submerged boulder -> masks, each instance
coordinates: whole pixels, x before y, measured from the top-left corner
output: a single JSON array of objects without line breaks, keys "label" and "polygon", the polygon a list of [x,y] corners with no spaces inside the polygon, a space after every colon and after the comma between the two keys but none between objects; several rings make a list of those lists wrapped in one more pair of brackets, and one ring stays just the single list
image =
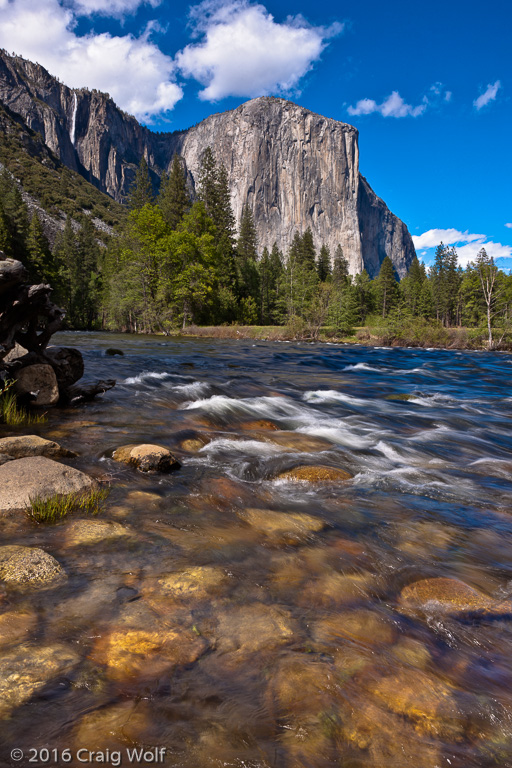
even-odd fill
[{"label": "submerged boulder", "polygon": [[66,575],[62,567],[56,559],[42,549],[29,547],[11,545],[0,547],[0,579],[8,584],[17,588],[35,588],[51,586],[66,579]]},{"label": "submerged boulder", "polygon": [[119,523],[113,521],[93,520],[78,519],[71,522],[65,527],[63,535],[66,546],[79,546],[96,544],[105,541],[109,541],[123,537],[130,536],[132,531]]},{"label": "submerged boulder", "polygon": [[297,481],[304,481],[312,483],[325,482],[345,481],[350,479],[351,475],[347,471],[337,468],[322,466],[301,466],[282,472],[278,475],[278,479]]},{"label": "submerged boulder", "polygon": [[400,607],[408,612],[414,612],[441,613],[451,615],[456,617],[471,614],[494,615],[512,615],[512,601],[508,600],[499,601],[455,578],[438,577],[416,581],[402,589],[399,599]]},{"label": "submerged boulder", "polygon": [[79,662],[79,656],[75,650],[59,643],[44,647],[37,647],[27,644],[19,647],[0,658],[0,718],[8,717],[12,710],[29,700],[33,694],[42,689],[52,679],[68,675]]},{"label": "submerged boulder", "polygon": [[10,461],[0,467],[0,513],[8,513],[28,509],[30,505],[30,500],[36,497],[46,499],[56,495],[64,495],[86,491],[93,489],[96,484],[94,480],[80,471],[43,456],[35,456]]},{"label": "submerged boulder", "polygon": [[115,450],[112,458],[116,461],[133,466],[144,472],[168,472],[179,469],[181,465],[172,453],[166,448],[160,445],[148,444],[131,444],[122,446]]},{"label": "submerged boulder", "polygon": [[325,527],[325,523],[320,519],[304,513],[291,512],[287,513],[264,509],[246,509],[238,512],[239,517],[265,536],[272,543],[298,544],[310,537],[312,533],[320,531]]},{"label": "submerged boulder", "polygon": [[208,644],[203,638],[186,629],[180,627],[163,631],[115,630],[100,639],[93,650],[92,659],[105,665],[107,676],[115,681],[128,683],[143,680],[153,681],[162,675],[169,675],[175,667],[193,663],[207,650]]}]

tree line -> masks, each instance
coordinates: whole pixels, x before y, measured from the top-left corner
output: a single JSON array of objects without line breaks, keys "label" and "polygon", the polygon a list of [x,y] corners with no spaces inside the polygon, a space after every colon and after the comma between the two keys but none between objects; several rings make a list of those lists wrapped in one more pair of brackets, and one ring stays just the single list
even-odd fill
[{"label": "tree line", "polygon": [[155,194],[145,159],[138,167],[128,203],[130,210],[126,223],[120,224],[106,246],[98,240],[91,218],[84,215],[74,222],[69,216],[51,250],[36,211],[31,217],[14,180],[5,169],[0,175],[0,249],[26,263],[33,281],[46,280],[54,286],[57,301],[66,309],[69,328],[99,328],[137,332],[165,332],[190,325],[287,325],[293,333],[317,338],[321,328],[327,328],[340,337],[369,322],[399,323],[416,318],[428,324],[444,327],[485,328],[489,346],[496,344],[496,333],[502,333],[509,327],[512,305],[512,277],[501,272],[484,250],[464,269],[459,265],[456,250],[441,243],[436,250],[434,264],[428,269],[415,257],[406,276],[400,282],[388,256],[382,262],[379,274],[372,280],[366,270],[352,277],[340,244],[332,255],[325,243],[317,250],[311,230],[296,234],[286,255],[275,246],[260,251],[251,208],[244,206],[237,228],[232,209],[226,169],[218,164],[211,148],[204,151],[194,197],[181,158],[174,156],[169,172],[162,175],[159,191]]}]

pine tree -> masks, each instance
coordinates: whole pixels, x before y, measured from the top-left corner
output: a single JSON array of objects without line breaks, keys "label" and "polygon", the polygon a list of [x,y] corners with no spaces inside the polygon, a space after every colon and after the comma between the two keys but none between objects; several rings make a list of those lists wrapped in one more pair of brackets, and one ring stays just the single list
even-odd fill
[{"label": "pine tree", "polygon": [[198,179],[197,193],[198,199],[204,203],[207,214],[215,221],[215,213],[218,202],[217,198],[218,188],[218,173],[216,160],[211,147],[207,146],[202,155],[201,160]]},{"label": "pine tree", "polygon": [[383,318],[385,318],[389,312],[396,304],[398,293],[398,288],[393,265],[390,258],[387,255],[382,262],[378,277],[376,281],[376,287],[377,297]]},{"label": "pine tree", "polygon": [[76,258],[76,240],[71,218],[67,216],[63,231],[57,237],[55,242],[53,255],[54,259],[54,267],[56,271],[56,283],[54,286],[59,305],[62,305],[68,315],[71,308],[73,297],[72,271]]},{"label": "pine tree", "polygon": [[323,244],[320,250],[318,260],[317,269],[319,280],[322,282],[326,282],[330,278],[331,274],[331,265],[330,252],[328,246]]},{"label": "pine tree", "polygon": [[52,270],[52,258],[49,243],[46,237],[40,220],[36,211],[34,211],[29,227],[26,244],[28,267],[30,276],[35,282],[42,281],[52,283],[56,276],[53,268]]},{"label": "pine tree", "polygon": [[349,277],[349,266],[347,261],[344,256],[342,247],[339,243],[335,252],[333,263],[332,276],[333,285],[340,286],[348,283]]},{"label": "pine tree", "polygon": [[305,266],[311,269],[315,269],[316,263],[316,252],[312,232],[310,227],[308,227],[302,238],[302,247],[301,260],[304,265]]},{"label": "pine tree", "polygon": [[157,202],[162,212],[163,218],[169,225],[174,231],[185,214],[190,208],[191,203],[186,184],[186,177],[184,168],[182,162],[176,153],[173,158],[169,175],[163,174]]},{"label": "pine tree", "polygon": [[147,204],[152,204],[154,200],[154,195],[148,165],[146,159],[142,157],[139,164],[132,186],[131,185],[128,201],[129,207],[133,210],[140,210]]},{"label": "pine tree", "polygon": [[243,206],[240,220],[239,235],[237,243],[237,254],[240,262],[244,263],[251,260],[255,262],[257,259],[257,236],[252,212],[247,204]]},{"label": "pine tree", "polygon": [[26,242],[29,226],[28,210],[17,184],[5,166],[0,174],[0,198],[5,219],[8,229],[8,239],[10,242],[10,255],[20,260],[25,263],[27,261]]}]

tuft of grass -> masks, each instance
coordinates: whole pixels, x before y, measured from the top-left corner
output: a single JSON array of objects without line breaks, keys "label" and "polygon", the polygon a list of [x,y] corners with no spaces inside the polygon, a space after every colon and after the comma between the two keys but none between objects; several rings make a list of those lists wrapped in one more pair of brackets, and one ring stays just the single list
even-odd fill
[{"label": "tuft of grass", "polygon": [[47,418],[45,414],[39,415],[32,414],[18,405],[15,393],[11,390],[14,384],[14,380],[7,380],[0,387],[0,422],[10,426],[33,425],[47,422]]},{"label": "tuft of grass", "polygon": [[110,492],[109,486],[100,489],[64,495],[58,494],[48,498],[36,497],[30,499],[30,507],[27,511],[28,517],[37,524],[53,524],[76,512],[95,516],[103,510],[105,502]]}]

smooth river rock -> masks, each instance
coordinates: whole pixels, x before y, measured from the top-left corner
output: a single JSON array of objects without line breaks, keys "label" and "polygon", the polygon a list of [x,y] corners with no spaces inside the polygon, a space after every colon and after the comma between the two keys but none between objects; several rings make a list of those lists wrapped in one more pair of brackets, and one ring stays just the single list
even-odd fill
[{"label": "smooth river rock", "polygon": [[96,486],[95,481],[82,472],[43,456],[37,456],[10,461],[0,467],[0,513],[10,513],[30,508],[30,500],[37,497],[45,499],[58,494],[63,495],[91,490]]},{"label": "smooth river rock", "polygon": [[94,520],[77,519],[68,523],[63,530],[63,538],[66,546],[76,546],[91,545],[106,541],[109,541],[132,535],[132,531],[120,524],[114,521]]},{"label": "smooth river rock", "polygon": [[171,452],[163,446],[151,444],[129,444],[118,448],[113,452],[113,460],[133,466],[144,472],[160,472],[164,473],[179,469],[181,465]]},{"label": "smooth river rock", "polygon": [[0,718],[5,718],[18,706],[29,700],[33,694],[42,689],[51,679],[68,675],[79,662],[79,656],[75,650],[59,643],[44,647],[38,647],[26,644],[21,646],[0,658]]},{"label": "smooth river rock", "polygon": [[269,542],[277,544],[298,544],[310,538],[312,533],[320,531],[326,526],[323,521],[308,514],[293,512],[280,512],[271,510],[250,508],[237,512],[238,516],[256,530],[263,534]]},{"label": "smooth river rock", "polygon": [[38,588],[52,586],[65,580],[66,575],[62,567],[56,559],[42,549],[15,545],[0,547],[0,579],[11,586],[18,588]]},{"label": "smooth river rock", "polygon": [[193,663],[207,650],[208,644],[205,639],[186,629],[179,627],[160,631],[114,630],[99,640],[96,644],[91,657],[95,661],[105,665],[108,678],[113,680],[128,683],[143,680],[153,680],[163,675],[169,675],[175,667]]},{"label": "smooth river rock", "polygon": [[344,470],[337,468],[321,466],[301,466],[283,472],[278,475],[279,479],[295,481],[303,481],[312,483],[344,481],[351,479],[351,475]]},{"label": "smooth river rock", "polygon": [[503,615],[512,615],[512,601],[508,600],[499,601],[455,578],[439,577],[419,580],[408,585],[400,593],[399,606],[409,612],[419,612],[448,614],[456,617],[471,614],[477,614],[498,616]]},{"label": "smooth river rock", "polygon": [[25,435],[23,436],[13,436],[0,439],[0,454],[6,454],[15,459],[37,456],[43,456],[48,458],[71,457],[76,457],[77,453],[63,448],[56,442],[44,439],[36,435]]}]

